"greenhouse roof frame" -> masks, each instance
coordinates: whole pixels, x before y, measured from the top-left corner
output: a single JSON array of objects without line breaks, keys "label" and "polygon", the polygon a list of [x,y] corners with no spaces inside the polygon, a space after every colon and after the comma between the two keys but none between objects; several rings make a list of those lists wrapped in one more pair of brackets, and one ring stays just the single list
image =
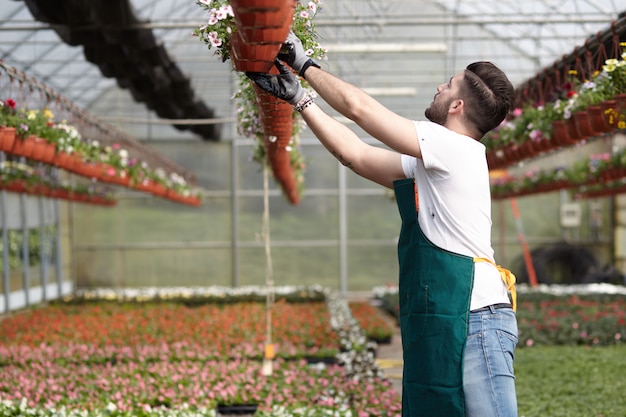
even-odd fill
[{"label": "greenhouse roof frame", "polygon": [[[617,0],[533,0],[525,2],[505,1],[433,0],[416,2],[411,0],[324,0],[315,20],[321,44],[329,46],[328,60],[323,63],[326,68],[349,81],[373,92],[391,109],[408,117],[419,118],[423,109],[430,101],[437,85],[473,60],[492,60],[505,70],[515,85],[519,85],[584,42],[587,37],[605,29],[625,11]],[[176,117],[164,117],[141,101],[116,79],[105,76],[99,67],[86,59],[84,48],[67,44],[58,35],[54,25],[37,20],[31,10],[36,1],[0,0],[0,60],[48,85],[77,105],[139,137],[145,136],[145,126],[184,125],[183,129],[165,130],[164,136],[185,139],[229,140],[237,135],[234,128],[206,134],[188,127],[202,123],[231,125],[236,113],[231,98],[237,87],[237,78],[227,63],[219,62],[204,45],[190,34],[207,19],[205,13],[193,0],[128,0],[137,18],[122,28],[149,30],[184,76],[188,78],[193,95],[191,100],[204,103],[208,111],[190,114],[178,112]],[[357,45],[396,45],[400,50],[372,51]],[[415,45],[444,45],[438,50],[420,50]],[[49,2],[60,7],[65,1]],[[414,45],[415,50],[406,50],[407,45]],[[345,51],[347,45],[352,45],[352,51]],[[52,12],[62,13],[61,7]]]}]

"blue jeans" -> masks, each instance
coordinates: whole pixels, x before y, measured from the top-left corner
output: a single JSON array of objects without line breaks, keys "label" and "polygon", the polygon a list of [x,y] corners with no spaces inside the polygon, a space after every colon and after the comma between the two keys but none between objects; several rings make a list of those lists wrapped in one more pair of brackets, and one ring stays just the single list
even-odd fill
[{"label": "blue jeans", "polygon": [[469,333],[466,345],[464,367],[464,388],[467,417],[517,417],[517,404],[514,374],[514,350],[518,340],[518,332],[516,316],[511,308],[503,308],[474,313],[470,313]]}]

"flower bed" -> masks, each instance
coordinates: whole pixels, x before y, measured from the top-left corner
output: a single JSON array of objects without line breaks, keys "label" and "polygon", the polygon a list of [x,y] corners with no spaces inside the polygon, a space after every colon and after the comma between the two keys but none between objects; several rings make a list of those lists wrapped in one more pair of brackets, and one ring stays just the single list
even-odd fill
[{"label": "flower bed", "polygon": [[[517,311],[519,334],[519,347],[529,347],[537,345],[585,345],[590,346],[623,344],[626,340],[626,287],[606,284],[550,286],[543,285],[533,288],[523,285],[518,285],[518,307]],[[376,297],[382,301],[385,308],[399,318],[397,287],[383,287],[376,289]]]},{"label": "flower bed", "polygon": [[389,323],[389,322],[382,318],[378,310],[379,309],[368,302],[350,302],[349,305],[353,315],[360,325],[365,331],[367,337],[371,340],[379,344],[390,343],[393,335],[393,328]]},{"label": "flower bed", "polygon": [[[276,302],[272,308],[272,333],[277,353],[271,376],[263,375],[261,358],[265,336],[265,305],[259,302],[265,294],[264,290],[252,288],[233,290],[214,288],[208,291],[182,290],[172,292],[149,290],[83,292],[62,302],[27,310],[0,321],[0,365],[4,373],[0,385],[0,413],[18,415],[28,412],[34,415],[106,415],[117,416],[188,415],[205,416],[214,415],[217,404],[258,404],[257,415],[335,415],[398,415],[401,406],[398,394],[376,366],[370,348],[375,345],[365,342],[363,329],[356,327],[347,302],[331,292],[316,288],[276,289]],[[338,363],[327,365],[307,362],[303,357],[336,355]],[[63,409],[59,414],[49,414],[56,409]],[[234,302],[237,297],[246,301],[239,303]]]}]

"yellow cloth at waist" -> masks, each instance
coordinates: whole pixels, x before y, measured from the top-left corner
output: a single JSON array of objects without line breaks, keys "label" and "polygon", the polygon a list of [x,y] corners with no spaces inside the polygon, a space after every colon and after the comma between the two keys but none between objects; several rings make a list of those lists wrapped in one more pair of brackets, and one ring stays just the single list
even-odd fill
[{"label": "yellow cloth at waist", "polygon": [[508,291],[510,292],[513,309],[516,312],[517,303],[516,290],[515,286],[516,282],[516,278],[514,274],[510,270],[506,269],[495,263],[489,259],[481,257],[475,257],[473,262],[487,262],[493,265],[497,268],[500,273],[502,279]]}]

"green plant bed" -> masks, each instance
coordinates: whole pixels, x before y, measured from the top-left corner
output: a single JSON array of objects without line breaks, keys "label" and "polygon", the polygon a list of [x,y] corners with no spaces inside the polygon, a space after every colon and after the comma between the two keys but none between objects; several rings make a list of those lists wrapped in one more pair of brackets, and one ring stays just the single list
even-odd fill
[{"label": "green plant bed", "polygon": [[546,346],[527,349],[519,349],[516,353],[516,380],[519,412],[519,416],[528,417],[619,417],[626,416],[626,397],[624,393],[624,375],[626,375],[626,346],[597,347],[573,346]]}]

